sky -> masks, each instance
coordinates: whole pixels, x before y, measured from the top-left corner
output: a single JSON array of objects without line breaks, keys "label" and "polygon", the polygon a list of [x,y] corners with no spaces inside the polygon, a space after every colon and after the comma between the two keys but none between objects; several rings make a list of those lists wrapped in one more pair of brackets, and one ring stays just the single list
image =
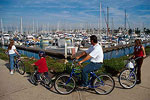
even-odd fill
[{"label": "sky", "polygon": [[120,27],[124,27],[125,20],[125,11],[126,9],[127,17],[127,27],[133,28],[136,27],[142,28],[145,27],[150,28],[150,0],[0,0],[0,18],[2,19],[3,25],[4,26],[19,26],[20,20],[21,16],[22,17],[23,23],[23,27],[33,26],[32,25],[34,20],[34,25],[38,23],[39,27],[41,25],[58,25],[58,23],[63,26],[64,24],[68,27],[70,27],[74,25],[78,25],[78,27],[97,27],[99,22],[100,10],[100,1],[102,5],[102,19],[101,23],[102,27],[106,27],[106,17],[107,7],[109,7],[109,25],[110,29],[112,27],[116,28]]}]

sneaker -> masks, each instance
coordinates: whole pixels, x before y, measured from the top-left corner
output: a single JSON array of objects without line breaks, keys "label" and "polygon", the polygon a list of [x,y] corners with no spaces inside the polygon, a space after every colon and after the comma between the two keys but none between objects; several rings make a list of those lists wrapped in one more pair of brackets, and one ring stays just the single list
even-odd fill
[{"label": "sneaker", "polygon": [[82,85],[78,87],[82,89],[87,89],[88,87],[88,85]]},{"label": "sneaker", "polygon": [[12,70],[10,73],[11,75],[14,74]]},{"label": "sneaker", "polygon": [[140,84],[141,82],[142,81],[137,81],[136,84]]},{"label": "sneaker", "polygon": [[38,83],[43,82],[41,80],[37,80]]}]

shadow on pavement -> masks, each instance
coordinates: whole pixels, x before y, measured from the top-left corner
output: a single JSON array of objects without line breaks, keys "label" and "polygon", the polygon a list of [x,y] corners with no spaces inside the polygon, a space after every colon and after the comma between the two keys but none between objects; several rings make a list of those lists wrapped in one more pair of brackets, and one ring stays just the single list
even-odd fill
[{"label": "shadow on pavement", "polygon": [[35,84],[31,82],[29,78],[30,76],[31,75],[27,74],[29,75],[24,77],[28,77],[28,79],[27,79],[32,85],[36,86],[41,85],[51,92],[58,94],[60,94],[56,92],[53,85],[55,83],[52,82],[50,87],[48,87],[41,83],[40,82]]},{"label": "shadow on pavement", "polygon": [[10,71],[10,65],[11,64],[7,63],[5,65],[8,70]]}]

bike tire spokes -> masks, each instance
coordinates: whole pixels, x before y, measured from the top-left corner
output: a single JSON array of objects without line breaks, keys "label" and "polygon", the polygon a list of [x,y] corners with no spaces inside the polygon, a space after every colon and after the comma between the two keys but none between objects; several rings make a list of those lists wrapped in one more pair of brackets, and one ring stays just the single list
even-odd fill
[{"label": "bike tire spokes", "polygon": [[119,79],[119,81],[120,85],[124,88],[128,89],[133,88],[136,84],[136,74],[132,71],[128,69],[123,70],[120,74]]},{"label": "bike tire spokes", "polygon": [[25,67],[23,62],[22,61],[18,61],[17,66],[18,72],[22,75],[24,75],[25,71]]},{"label": "bike tire spokes", "polygon": [[108,75],[101,75],[99,76],[95,79],[93,84],[95,91],[99,94],[108,94],[113,90],[115,85],[114,81],[112,77]]},{"label": "bike tire spokes", "polygon": [[34,74],[33,74],[29,77],[29,81],[33,84],[35,85],[37,82],[37,80]]},{"label": "bike tire spokes", "polygon": [[42,80],[46,88],[51,88],[52,87],[51,80],[50,78],[45,76],[44,74],[42,77]]},{"label": "bike tire spokes", "polygon": [[68,94],[72,92],[75,88],[75,84],[76,84],[74,79],[68,75],[64,75],[66,74],[63,75],[58,77],[55,82],[55,87],[56,91],[62,94]]}]

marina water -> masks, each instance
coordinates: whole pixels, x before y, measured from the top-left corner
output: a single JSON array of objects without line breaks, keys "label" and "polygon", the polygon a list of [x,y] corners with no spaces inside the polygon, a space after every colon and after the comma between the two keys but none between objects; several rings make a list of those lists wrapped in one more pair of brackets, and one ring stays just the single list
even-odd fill
[{"label": "marina water", "polygon": [[[122,56],[128,55],[133,53],[134,49],[134,48],[132,45],[131,47],[125,48],[120,49],[107,52],[104,52],[104,59],[118,58]],[[27,51],[19,49],[17,49],[20,53],[21,54],[26,55],[28,57],[33,57],[37,59],[39,59],[38,53]],[[143,47],[150,46],[150,43],[147,43],[142,45],[145,46]],[[5,46],[1,46],[2,48],[7,49],[7,47]],[[41,45],[40,47],[42,47]],[[38,48],[37,46],[36,48]]]}]

